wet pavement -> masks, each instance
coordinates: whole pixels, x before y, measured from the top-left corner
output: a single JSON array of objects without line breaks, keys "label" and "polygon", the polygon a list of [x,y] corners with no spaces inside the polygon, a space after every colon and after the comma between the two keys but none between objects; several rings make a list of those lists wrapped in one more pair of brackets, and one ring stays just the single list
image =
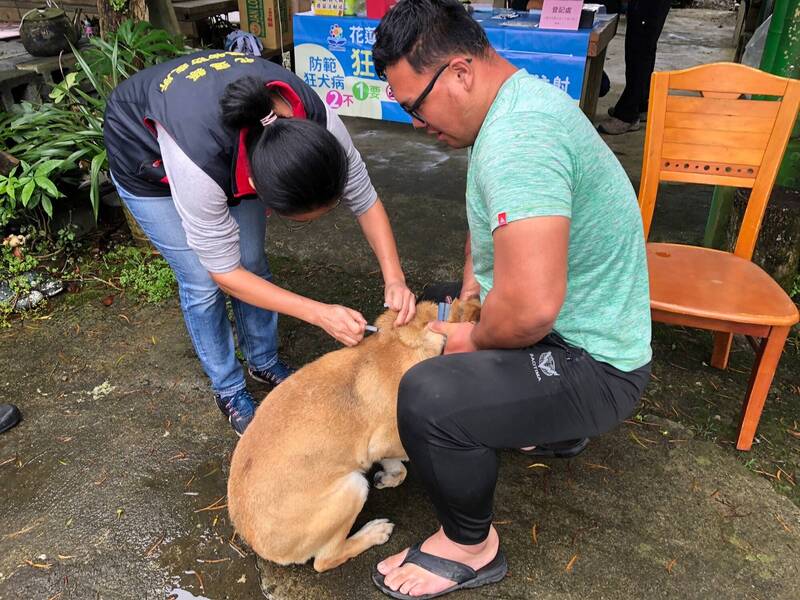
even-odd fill
[{"label": "wet pavement", "polygon": [[[176,300],[152,307],[119,295],[109,307],[99,302],[108,289],[69,295],[55,301],[53,312],[0,331],[0,401],[20,404],[26,420],[0,440],[0,599],[270,598],[280,600],[383,598],[371,585],[368,573],[379,559],[422,538],[435,528],[434,516],[412,471],[408,480],[396,489],[373,490],[356,526],[383,516],[397,524],[387,545],[374,548],[330,573],[316,574],[310,566],[280,567],[260,562],[234,534],[224,510],[226,477],[236,438],[212,402],[207,382],[192,352]],[[737,456],[732,441],[751,358],[737,345],[726,373],[707,368],[711,339],[687,330],[656,328],[654,374],[640,414],[613,432],[593,440],[584,454],[570,461],[535,461],[511,452],[503,453],[495,519],[510,565],[510,575],[501,584],[453,598],[719,598],[796,599],[800,549],[800,509]],[[393,221],[409,283],[418,291],[426,282],[459,276],[466,223],[463,206],[466,156],[404,126],[353,119],[346,121]],[[371,320],[382,304],[379,272],[354,220],[341,209],[297,233],[276,222],[269,229],[268,249],[276,281],[295,291],[358,308]],[[730,57],[733,14],[710,11],[673,11],[662,39],[660,68],[679,68]],[[789,438],[786,429],[797,430],[800,356],[790,347],[782,361],[752,456],[760,459],[783,435],[789,453],[800,455],[800,440]],[[670,207],[657,214],[655,235],[695,241],[702,231],[709,194],[669,188],[664,195]],[[287,318],[281,321],[281,352],[288,361],[300,365],[337,346],[317,329]],[[637,186],[643,131],[609,140]],[[609,51],[609,71],[617,96],[624,78],[621,35]],[[651,416],[674,413],[675,421],[706,422],[706,430]],[[251,389],[260,397],[269,389],[254,383]],[[706,441],[712,428],[718,443]],[[601,100],[603,111],[613,98]]]}]

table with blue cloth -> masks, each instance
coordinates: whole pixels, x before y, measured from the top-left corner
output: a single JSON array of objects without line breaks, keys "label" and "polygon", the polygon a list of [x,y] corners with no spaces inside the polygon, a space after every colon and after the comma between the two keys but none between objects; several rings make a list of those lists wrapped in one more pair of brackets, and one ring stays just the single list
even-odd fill
[{"label": "table with blue cloth", "polygon": [[[356,116],[410,123],[410,118],[395,100],[388,84],[377,77],[372,57],[375,30],[380,21],[361,17],[321,16],[309,12],[295,15],[293,24],[295,72],[318,93],[327,104],[341,115]],[[518,12],[516,18],[506,18],[507,12],[500,10],[475,11],[472,16],[485,28],[489,41],[498,53],[518,67],[561,89],[578,102],[589,118],[594,116],[607,45],[616,32],[618,16],[614,14],[596,14],[593,28],[574,31],[546,30],[538,28],[540,11]]]}]

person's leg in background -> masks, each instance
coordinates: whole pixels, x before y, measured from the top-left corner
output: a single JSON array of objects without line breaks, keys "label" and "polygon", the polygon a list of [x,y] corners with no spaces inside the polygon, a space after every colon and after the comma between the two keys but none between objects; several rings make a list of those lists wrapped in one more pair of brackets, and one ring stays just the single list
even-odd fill
[{"label": "person's leg in background", "polygon": [[658,42],[671,6],[671,0],[655,0],[646,3],[645,25],[647,32],[645,39],[645,54],[647,61],[643,66],[642,74],[640,78],[639,111],[640,117],[646,114],[648,108],[651,76],[654,71]]},{"label": "person's leg in background", "polygon": [[616,105],[609,111],[611,118],[599,124],[599,132],[614,135],[638,130],[640,126],[640,115],[646,112],[649,94],[650,78],[653,72],[658,41],[671,5],[671,0],[631,0],[628,5],[625,44],[626,85]]},{"label": "person's leg in background", "polygon": [[183,316],[194,348],[204,370],[210,380],[219,408],[228,418],[237,433],[242,433],[254,414],[254,403],[246,387],[243,369],[236,356],[232,329],[225,306],[225,296],[199,261],[197,255],[188,246],[180,218],[170,197],[136,197],[116,185],[120,197],[155,247],[171,267],[176,277]]},{"label": "person's leg in background", "polygon": [[[248,363],[249,371],[254,378],[265,383],[277,385],[294,371],[278,359],[277,313],[249,305],[235,298],[231,298],[238,338],[239,345]],[[265,208],[259,201],[245,200],[229,210],[239,226],[239,242],[242,267],[268,281],[273,281],[265,252],[267,218]]]}]

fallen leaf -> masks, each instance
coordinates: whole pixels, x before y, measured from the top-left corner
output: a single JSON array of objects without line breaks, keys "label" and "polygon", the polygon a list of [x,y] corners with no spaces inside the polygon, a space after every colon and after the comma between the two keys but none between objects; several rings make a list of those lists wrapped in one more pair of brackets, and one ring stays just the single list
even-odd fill
[{"label": "fallen leaf", "polygon": [[527,466],[528,469],[535,468],[542,468],[549,469],[551,468],[547,465],[542,463],[535,463]]},{"label": "fallen leaf", "polygon": [[3,535],[1,539],[14,539],[33,529],[39,525],[35,523],[26,527],[19,531]]},{"label": "fallen leaf", "polygon": [[677,559],[671,559],[666,565],[666,570],[667,570],[669,574],[671,574],[673,568],[677,562]]},{"label": "fallen leaf", "polygon": [[165,534],[162,534],[146,551],[144,555],[145,557],[149,556],[152,552],[154,552],[157,547],[163,542],[165,538]]},{"label": "fallen leaf", "polygon": [[196,559],[197,562],[205,564],[215,564],[225,562],[230,560],[229,556],[224,558],[216,559],[199,559],[201,558]]},{"label": "fallen leaf", "polygon": [[586,466],[592,469],[601,469],[611,471],[613,470],[609,467],[604,465],[586,462]]},{"label": "fallen leaf", "polygon": [[114,303],[115,297],[112,293],[101,300],[102,304],[107,307],[110,306]]},{"label": "fallen leaf", "polygon": [[786,480],[794,487],[796,484],[793,478],[785,471],[780,467],[777,467],[778,471],[777,470],[778,479],[781,480],[780,475],[782,472],[784,476]]},{"label": "fallen leaf", "polygon": [[787,533],[792,533],[792,529],[790,527],[780,516],[776,514],[775,517],[776,519],[781,525]]},{"label": "fallen leaf", "polygon": [[565,569],[566,572],[571,572],[577,559],[578,559],[579,555],[576,553],[571,559],[566,566]]},{"label": "fallen leaf", "polygon": [[534,545],[538,544],[537,529],[537,523],[532,526],[531,534],[532,540]]}]

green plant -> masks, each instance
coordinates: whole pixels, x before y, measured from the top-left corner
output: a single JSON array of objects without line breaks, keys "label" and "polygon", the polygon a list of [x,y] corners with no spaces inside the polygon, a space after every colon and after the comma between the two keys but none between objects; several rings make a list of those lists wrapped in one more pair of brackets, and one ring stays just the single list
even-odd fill
[{"label": "green plant", "polygon": [[790,296],[794,298],[800,297],[800,273],[798,273],[795,278],[792,284],[790,292]]},{"label": "green plant", "polygon": [[24,273],[35,269],[39,264],[38,258],[25,252],[21,258],[13,254],[12,250],[6,246],[2,246],[2,252],[0,252],[0,280],[5,280],[11,284],[13,289],[16,286],[21,292],[30,289],[29,283],[18,278]]},{"label": "green plant", "polygon": [[[117,85],[140,70],[174,57],[187,53],[189,49],[182,44],[182,36],[173,36],[166,31],[154,28],[150,23],[127,20],[105,38],[90,37],[90,47],[82,52],[72,47],[77,62],[78,70],[65,76],[64,80],[49,94],[55,105],[67,107],[85,127],[84,132],[102,141],[103,118],[108,97]],[[104,148],[92,151],[88,171],[90,186],[90,199],[96,217],[99,204],[99,173],[107,171],[107,154]]]},{"label": "green plant", "polygon": [[149,250],[131,246],[122,246],[107,254],[105,258],[106,265],[118,272],[119,283],[123,289],[131,291],[144,300],[151,303],[158,303],[174,296],[176,289],[176,280],[173,272],[165,260],[161,257],[153,256]]},{"label": "green plant", "polygon": [[50,104],[36,105],[26,102],[14,107],[13,111],[0,115],[0,138],[7,152],[19,159],[20,163],[9,176],[0,177],[0,185],[5,193],[0,193],[0,227],[20,215],[23,209],[31,211],[41,207],[48,216],[52,216],[52,201],[65,196],[58,186],[69,185],[78,186],[83,178],[81,170],[87,170],[91,162],[99,163],[101,159],[93,160],[96,155],[105,153],[101,129],[87,129],[86,124],[79,121],[73,111]]},{"label": "green plant", "polygon": [[35,269],[39,266],[39,261],[35,256],[24,253],[17,256],[9,246],[0,246],[0,283],[7,285],[6,289],[12,294],[11,299],[0,303],[0,329],[10,326],[10,319],[17,297],[23,295],[31,289],[31,283],[29,278],[24,274]]},{"label": "green plant", "polygon": [[77,63],[75,71],[67,74],[50,94],[51,103],[36,105],[25,102],[0,115],[0,143],[7,152],[19,160],[21,169],[0,180],[0,228],[29,211],[41,208],[48,216],[52,216],[53,200],[63,197],[65,186],[82,187],[88,183],[90,200],[95,216],[98,214],[101,176],[108,169],[106,152],[103,140],[103,117],[108,96],[119,83],[141,69],[187,52],[180,39],[145,22],[135,23],[128,20],[106,38],[90,37],[90,47],[80,52],[73,48]]},{"label": "green plant", "polygon": [[[40,163],[34,168],[24,160],[17,166],[13,168],[7,176],[0,175],[0,196],[6,195],[6,202],[0,205],[0,226],[5,226],[15,213],[17,209],[17,202],[25,208],[31,210],[41,205],[48,216],[52,216],[53,208],[51,199],[56,199],[63,196],[49,176],[51,172],[61,164],[62,160],[52,159]],[[16,175],[19,168],[20,174]]]}]

